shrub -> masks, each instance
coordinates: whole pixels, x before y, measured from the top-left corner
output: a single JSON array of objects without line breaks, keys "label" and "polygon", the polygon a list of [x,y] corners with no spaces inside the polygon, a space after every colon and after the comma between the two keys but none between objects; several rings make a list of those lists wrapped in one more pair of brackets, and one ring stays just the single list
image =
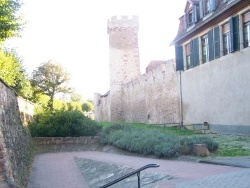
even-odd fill
[{"label": "shrub", "polygon": [[32,137],[68,137],[89,136],[93,136],[97,134],[100,130],[102,128],[96,122],[89,118],[85,116],[82,112],[78,111],[57,111],[53,112],[47,112],[40,114],[39,114],[34,117],[34,121],[27,126],[29,127]]},{"label": "shrub", "polygon": [[178,153],[179,140],[177,136],[169,135],[164,134],[159,132],[160,131],[153,130],[122,125],[117,124],[117,125],[110,126],[104,129],[102,133],[102,142],[108,144],[112,144],[120,148],[133,152],[139,153],[145,155],[153,154],[159,157],[172,157],[177,155]]},{"label": "shrub", "polygon": [[101,133],[102,141],[103,144],[110,144],[116,142],[118,138],[116,138],[116,134],[120,134],[116,131],[122,131],[126,129],[128,131],[129,131],[129,127],[124,125],[119,124],[115,124],[111,126],[108,126],[104,128],[103,129]]},{"label": "shrub", "polygon": [[117,125],[112,125],[107,127],[103,129],[102,134],[102,139],[103,143],[108,144],[112,144],[120,148],[133,152],[139,153],[145,155],[153,154],[159,157],[175,157],[181,154],[190,154],[192,151],[192,145],[198,143],[202,144],[206,144],[209,150],[212,151],[216,150],[218,148],[218,144],[212,140],[212,138],[205,136],[198,136],[182,137],[165,133],[160,132],[159,130],[148,128],[141,128],[125,125],[115,124]]}]

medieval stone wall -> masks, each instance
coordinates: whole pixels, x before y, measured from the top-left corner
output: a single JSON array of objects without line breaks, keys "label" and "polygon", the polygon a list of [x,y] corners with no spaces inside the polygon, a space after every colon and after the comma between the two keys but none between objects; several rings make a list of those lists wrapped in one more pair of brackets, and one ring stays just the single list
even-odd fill
[{"label": "medieval stone wall", "polygon": [[[115,100],[123,105],[123,117],[125,122],[136,122],[154,124],[175,123],[179,123],[180,120],[179,115],[179,94],[178,73],[175,72],[175,60],[169,60],[155,67],[146,73],[135,79],[123,85],[122,84],[123,97]],[[96,95],[95,102],[99,106],[95,106],[95,119],[98,121],[115,121],[108,115],[110,108],[110,96],[108,95],[103,96],[99,95]]]},{"label": "medieval stone wall", "polygon": [[175,63],[173,60],[169,60],[153,69],[147,73],[136,79],[124,85],[124,99],[124,114],[126,122],[137,122],[153,124],[174,123],[179,123],[179,96],[178,79],[178,75],[175,71]]},{"label": "medieval stone wall", "polygon": [[23,124],[26,125],[32,121],[33,119],[35,105],[31,102],[19,96],[17,98],[19,109],[21,115],[21,119]]},{"label": "medieval stone wall", "polygon": [[28,132],[22,124],[17,99],[16,93],[10,88],[1,81],[0,82],[0,187],[3,188],[22,187],[23,183],[24,183],[32,155],[30,152],[30,144],[31,138]]},{"label": "medieval stone wall", "polygon": [[111,122],[110,107],[110,98],[109,91],[107,94],[101,95],[96,93],[94,97],[94,119],[99,122],[103,121],[106,122]]}]

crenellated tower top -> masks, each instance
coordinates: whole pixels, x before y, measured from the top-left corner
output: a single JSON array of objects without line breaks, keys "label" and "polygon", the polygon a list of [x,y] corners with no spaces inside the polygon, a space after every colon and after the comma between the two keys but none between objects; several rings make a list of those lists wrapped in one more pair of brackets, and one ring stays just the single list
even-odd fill
[{"label": "crenellated tower top", "polygon": [[114,31],[131,30],[138,32],[139,26],[139,20],[138,16],[132,16],[132,18],[130,18],[127,16],[121,16],[120,18],[116,16],[114,16],[110,18],[112,19],[108,19],[107,24],[107,33],[109,34]]}]

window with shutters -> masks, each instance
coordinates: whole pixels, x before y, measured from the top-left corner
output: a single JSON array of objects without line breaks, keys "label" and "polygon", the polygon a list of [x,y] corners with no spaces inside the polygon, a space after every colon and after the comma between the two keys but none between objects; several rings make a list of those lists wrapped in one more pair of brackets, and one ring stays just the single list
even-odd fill
[{"label": "window with shutters", "polygon": [[185,47],[186,61],[187,69],[190,69],[191,67],[191,54],[190,47],[190,43],[188,43]]},{"label": "window with shutters", "polygon": [[208,44],[208,35],[207,34],[201,37],[202,51],[202,63],[205,63],[209,61],[208,56],[209,58],[208,53],[209,53]]},{"label": "window with shutters", "polygon": [[192,39],[190,43],[190,47],[191,57],[190,56],[191,62],[191,67],[194,67],[199,65],[200,64],[199,59],[199,50],[200,52],[199,46],[199,42],[198,38],[193,38],[195,39]]},{"label": "window with shutters", "polygon": [[230,51],[231,46],[230,37],[230,32],[229,23],[227,23],[222,26],[223,40],[223,55],[227,55]]},{"label": "window with shutters", "polygon": [[250,11],[248,12],[242,15],[244,16],[242,18],[243,22],[243,41],[244,39],[243,44],[244,48],[245,48],[250,46]]}]

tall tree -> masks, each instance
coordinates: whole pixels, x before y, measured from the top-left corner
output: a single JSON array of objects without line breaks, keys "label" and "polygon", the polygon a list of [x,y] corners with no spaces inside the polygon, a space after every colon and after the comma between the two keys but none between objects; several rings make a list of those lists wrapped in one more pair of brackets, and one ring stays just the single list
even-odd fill
[{"label": "tall tree", "polygon": [[32,72],[32,77],[31,81],[32,85],[35,89],[36,94],[37,93],[42,93],[48,95],[50,98],[48,105],[49,109],[53,111],[53,104],[54,98],[57,93],[67,93],[71,92],[71,87],[70,89],[67,85],[69,80],[70,80],[69,73],[59,64],[51,60],[47,61],[49,62],[43,63],[37,68],[37,69]]},{"label": "tall tree", "polygon": [[21,17],[17,15],[17,13],[21,6],[21,4],[19,0],[0,0],[0,43],[11,37],[18,36],[23,24],[22,21]]}]

